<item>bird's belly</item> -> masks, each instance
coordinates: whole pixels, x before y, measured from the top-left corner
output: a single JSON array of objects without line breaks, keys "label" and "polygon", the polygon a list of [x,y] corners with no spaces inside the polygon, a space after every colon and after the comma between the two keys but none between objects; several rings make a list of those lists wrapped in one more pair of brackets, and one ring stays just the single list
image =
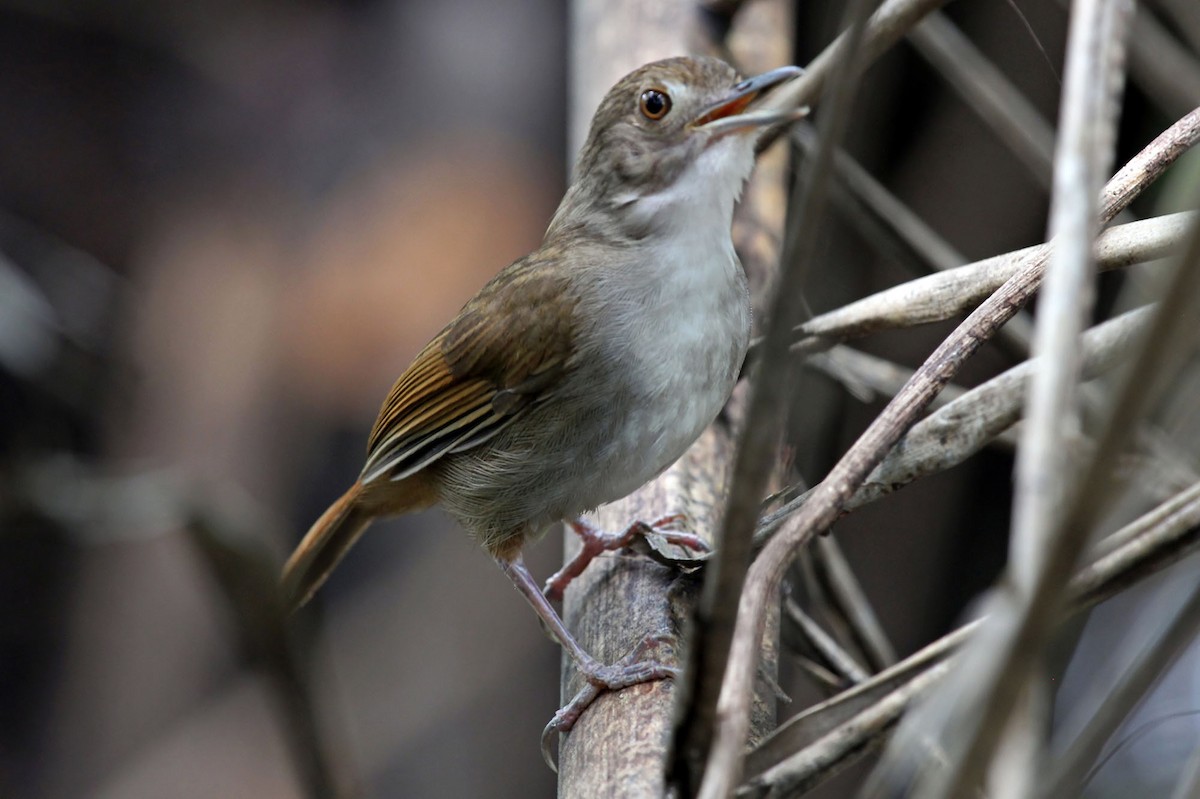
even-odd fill
[{"label": "bird's belly", "polygon": [[444,507],[488,546],[511,535],[536,533],[552,523],[624,497],[661,473],[683,454],[717,416],[734,387],[750,336],[749,300],[740,266],[733,260],[733,277],[696,286],[691,292],[647,292],[612,314],[626,314],[623,330],[593,338],[573,366],[569,384],[537,404],[487,444],[444,459],[438,466]]},{"label": "bird's belly", "polygon": [[601,478],[592,488],[596,496],[589,506],[613,501],[629,494],[659,474],[677,460],[717,416],[733,388],[733,380],[722,374],[713,374],[697,364],[695,359],[681,359],[669,375],[666,370],[656,382],[631,392],[632,398],[624,406],[621,423],[615,427],[612,439],[597,453],[595,475]]},{"label": "bird's belly", "polygon": [[679,303],[648,320],[629,338],[611,360],[619,365],[621,378],[612,382],[613,394],[608,406],[614,417],[613,436],[595,453],[597,481],[590,488],[596,494],[589,507],[619,499],[655,477],[677,460],[717,416],[733,390],[748,343],[750,324],[748,298],[740,281],[713,295]]}]

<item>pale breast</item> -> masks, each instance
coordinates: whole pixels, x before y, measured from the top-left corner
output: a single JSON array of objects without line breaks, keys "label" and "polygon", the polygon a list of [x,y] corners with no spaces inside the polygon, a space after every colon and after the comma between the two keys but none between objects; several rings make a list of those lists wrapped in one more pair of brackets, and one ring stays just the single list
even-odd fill
[{"label": "pale breast", "polygon": [[695,236],[692,247],[663,247],[647,255],[651,264],[634,283],[633,291],[611,300],[614,318],[622,320],[624,335],[600,342],[606,360],[621,364],[610,407],[621,412],[611,444],[598,454],[603,479],[594,488],[598,503],[611,501],[632,492],[676,461],[716,417],[733,390],[750,338],[750,310],[746,279],[727,237],[710,242]]}]

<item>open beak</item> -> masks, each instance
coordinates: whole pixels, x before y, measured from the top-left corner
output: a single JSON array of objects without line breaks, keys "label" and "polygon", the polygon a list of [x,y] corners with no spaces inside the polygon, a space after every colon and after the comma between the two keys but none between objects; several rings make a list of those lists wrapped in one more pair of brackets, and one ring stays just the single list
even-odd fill
[{"label": "open beak", "polygon": [[749,130],[776,123],[794,121],[808,114],[808,107],[785,109],[748,109],[751,104],[770,90],[801,75],[804,70],[794,66],[785,66],[742,81],[734,85],[727,96],[705,110],[691,122],[690,126],[713,134],[720,135],[736,131]]}]

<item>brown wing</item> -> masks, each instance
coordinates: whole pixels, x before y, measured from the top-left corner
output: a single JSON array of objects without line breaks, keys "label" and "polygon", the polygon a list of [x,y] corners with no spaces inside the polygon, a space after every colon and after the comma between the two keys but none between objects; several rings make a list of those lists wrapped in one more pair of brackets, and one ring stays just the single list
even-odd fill
[{"label": "brown wing", "polygon": [[383,405],[369,440],[367,460],[361,478],[364,483],[383,477],[394,480],[405,478],[445,455],[480,445],[516,419],[528,406],[551,391],[569,365],[572,352],[570,331],[576,301],[552,259],[539,252],[507,267],[482,289],[438,336],[428,344],[396,382]]}]

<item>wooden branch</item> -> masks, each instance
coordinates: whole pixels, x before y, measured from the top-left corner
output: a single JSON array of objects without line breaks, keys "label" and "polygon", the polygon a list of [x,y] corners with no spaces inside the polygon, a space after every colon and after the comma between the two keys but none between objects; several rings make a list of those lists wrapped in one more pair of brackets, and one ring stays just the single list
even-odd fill
[{"label": "wooden branch", "polygon": [[[827,349],[838,343],[886,330],[915,326],[948,319],[971,310],[1031,261],[1046,258],[1052,247],[1048,243],[1015,251],[921,278],[879,292],[815,317],[797,328],[793,351],[801,355]],[[1193,212],[1182,212],[1126,224],[1106,230],[1096,242],[1095,254],[1097,267],[1105,271],[1164,257],[1180,248],[1200,216]]]},{"label": "wooden branch", "polygon": [[[559,744],[559,796],[580,799],[611,797],[617,792],[638,798],[662,795],[663,775],[674,681],[666,680],[601,695]],[[683,0],[655,3],[630,0],[603,2],[580,0],[574,4],[570,37],[571,76],[570,153],[579,151],[592,115],[605,91],[622,76],[646,62],[693,51],[704,35],[698,9]],[[643,558],[600,558],[570,584],[564,596],[563,619],[585,649],[604,662],[615,662],[647,635],[663,635],[676,642],[695,598],[694,580]],[[599,509],[595,519],[603,529],[622,529],[635,520],[652,520],[675,513],[685,514],[691,531],[707,536],[713,527],[720,489],[725,483],[729,430],[714,426],[665,474],[625,499]],[[583,685],[568,657],[563,659],[562,700],[569,700]],[[656,647],[652,657],[670,665],[680,665],[679,645]],[[564,556],[568,561],[579,547],[577,538],[568,530],[564,530]]]},{"label": "wooden branch", "polygon": [[[977,452],[1019,420],[1028,380],[1035,368],[1036,360],[1025,362],[996,376],[947,403],[908,430],[847,502],[844,511],[857,509],[901,488],[918,479],[951,468]],[[1114,367],[1131,352],[1149,322],[1149,309],[1139,309],[1098,326],[1084,334],[1081,367],[1085,379],[1090,379]],[[796,512],[809,497],[802,494],[765,517],[756,533],[756,543],[764,545],[783,520]]]},{"label": "wooden branch", "polygon": [[[661,796],[675,682],[663,681],[601,695],[561,743],[559,761],[559,795],[563,797],[611,797],[620,785],[620,794],[638,797]],[[697,579],[643,558],[599,558],[568,587],[564,604],[564,618],[583,645],[604,663],[622,657],[646,635],[664,634],[675,641],[670,648],[658,647],[653,654],[657,660],[681,666],[679,637],[690,617],[698,592]],[[595,517],[605,529],[620,529],[634,519],[651,519],[676,513],[685,514],[691,529],[702,534],[713,529],[732,452],[730,432],[722,426],[709,429],[685,456],[657,480],[625,500],[600,508]],[[564,659],[563,698],[570,698],[582,685],[569,660]]]}]

